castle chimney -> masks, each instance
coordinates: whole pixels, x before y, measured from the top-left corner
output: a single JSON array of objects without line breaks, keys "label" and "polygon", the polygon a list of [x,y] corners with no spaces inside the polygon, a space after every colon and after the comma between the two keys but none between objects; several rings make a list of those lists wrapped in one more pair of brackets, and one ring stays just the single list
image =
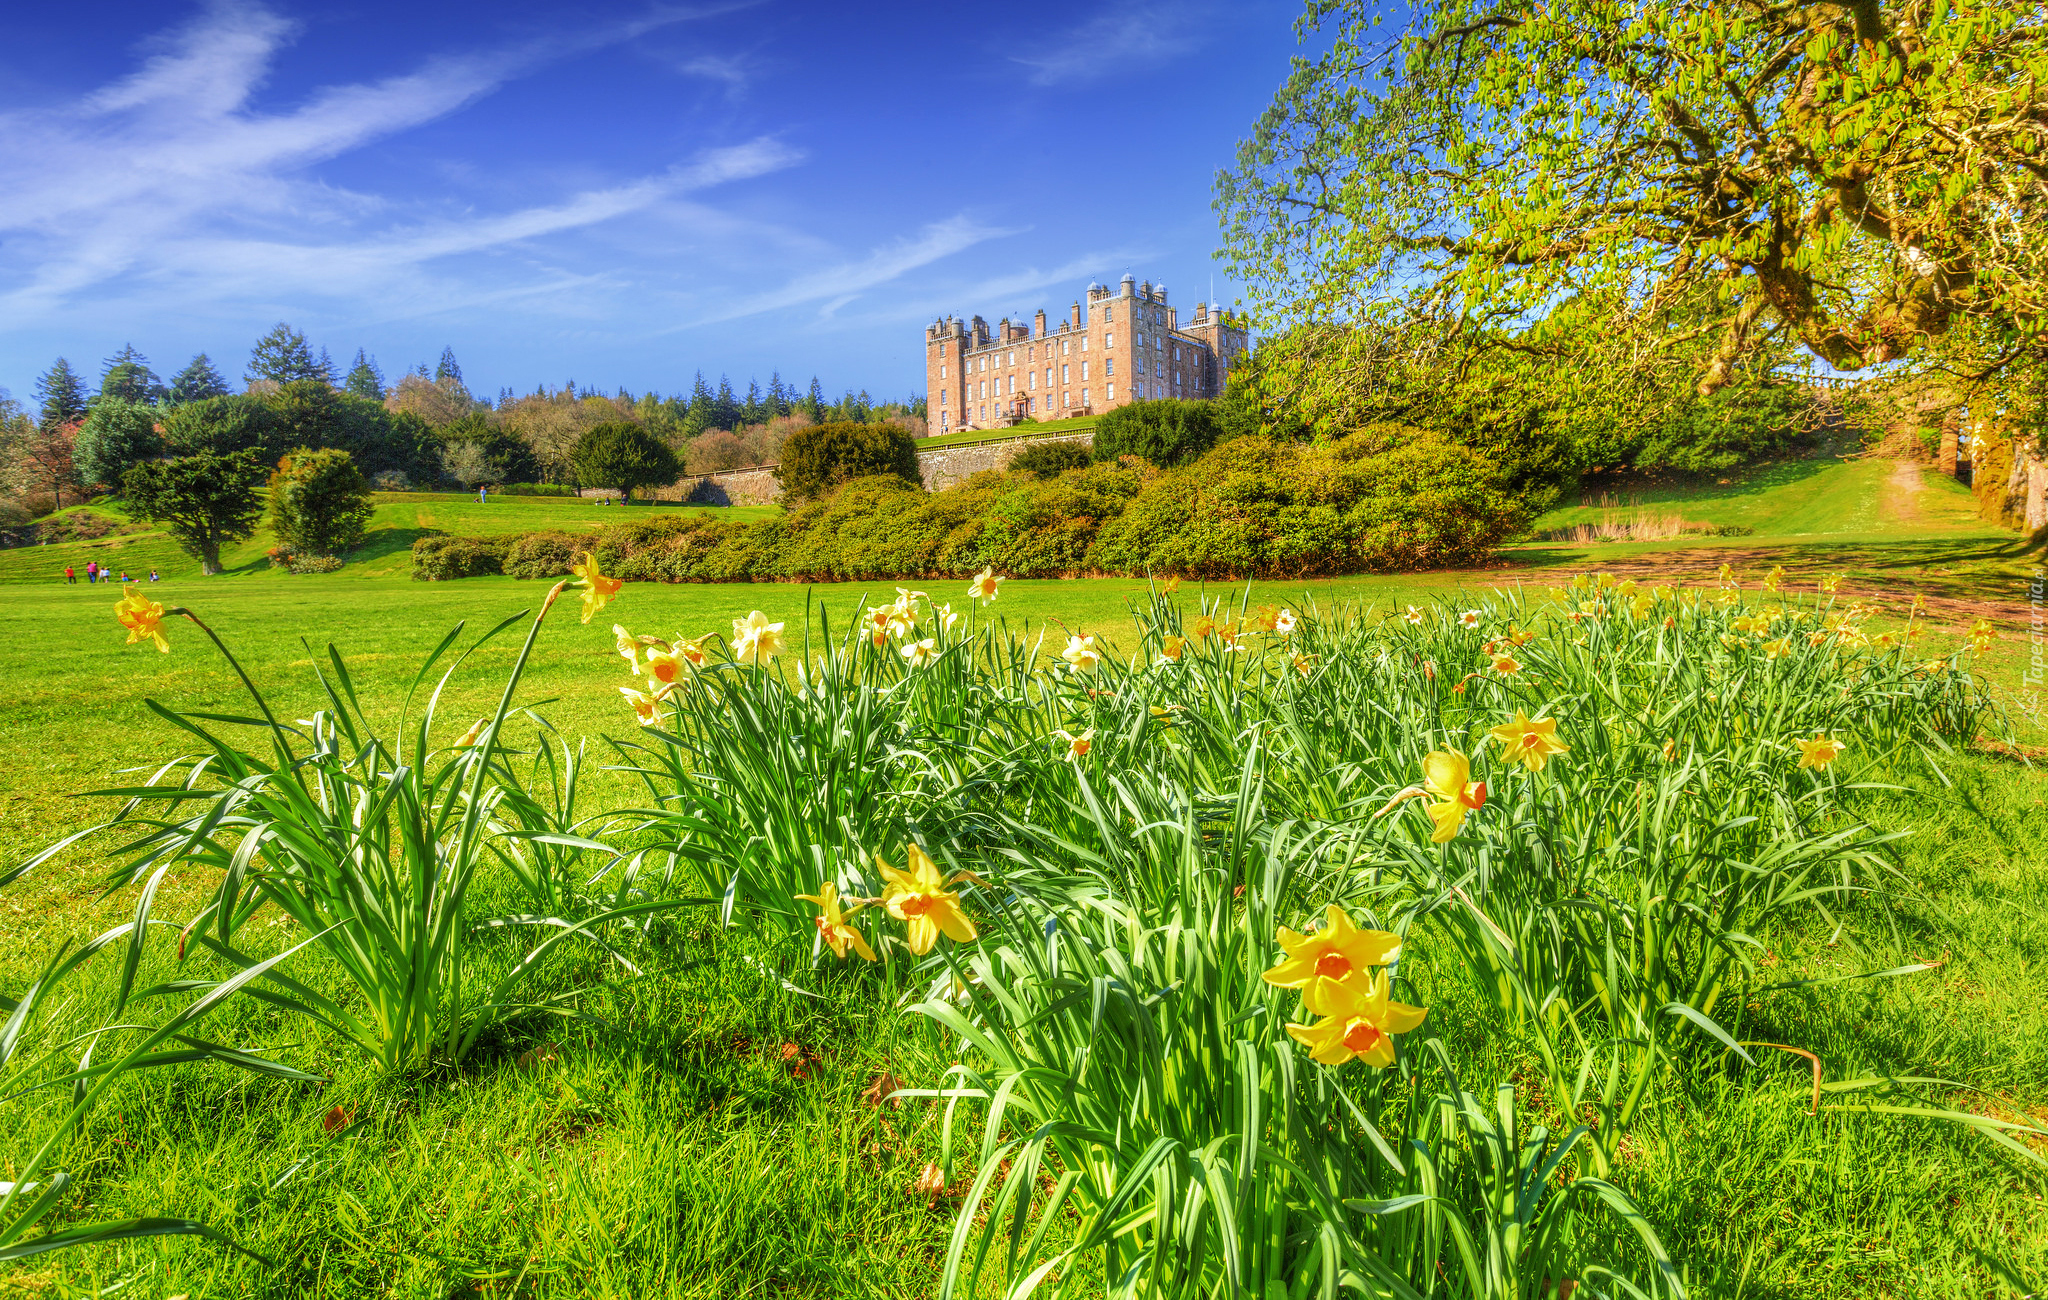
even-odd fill
[{"label": "castle chimney", "polygon": [[1046,333],[1046,312],[1042,309],[1038,309],[1035,313],[1033,322],[1034,328],[1033,338],[1043,338]]},{"label": "castle chimney", "polygon": [[1134,295],[1134,276],[1127,272],[1122,278],[1120,284],[1121,296],[1128,298]]}]

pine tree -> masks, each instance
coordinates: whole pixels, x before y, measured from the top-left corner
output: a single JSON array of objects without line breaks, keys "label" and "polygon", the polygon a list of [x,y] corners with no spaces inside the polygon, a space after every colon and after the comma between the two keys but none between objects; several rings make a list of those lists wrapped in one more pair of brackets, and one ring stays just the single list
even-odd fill
[{"label": "pine tree", "polygon": [[722,375],[714,400],[709,426],[730,430],[736,428],[741,412],[728,376]]},{"label": "pine tree", "polygon": [[320,360],[315,358],[305,336],[286,323],[281,322],[259,340],[252,350],[245,380],[251,382],[268,381],[281,384],[307,379],[331,379],[331,368],[323,375]]},{"label": "pine tree", "polygon": [[65,358],[60,357],[36,382],[35,393],[39,408],[39,427],[47,432],[80,421],[86,413],[87,403],[83,386]]},{"label": "pine tree", "polygon": [[803,408],[814,421],[823,419],[824,403],[822,386],[818,378],[814,376],[803,402]]},{"label": "pine tree", "polygon": [[217,370],[206,353],[202,352],[194,357],[171,381],[168,399],[173,405],[229,395],[227,380]]},{"label": "pine tree", "polygon": [[504,410],[510,408],[516,401],[513,389],[508,385],[501,387],[496,403],[497,409]]},{"label": "pine tree", "polygon": [[122,349],[104,362],[99,397],[134,403],[153,405],[163,400],[167,394],[164,386],[143,355],[130,344],[124,344]]},{"label": "pine tree", "polygon": [[460,385],[463,379],[461,369],[450,346],[445,346],[433,376],[435,380],[449,379]]},{"label": "pine tree", "polygon": [[764,405],[760,388],[757,381],[750,378],[748,390],[741,414],[742,423],[752,425],[765,422],[768,412]]},{"label": "pine tree", "polygon": [[323,346],[317,359],[314,364],[314,371],[310,378],[315,378],[331,387],[335,386],[336,367],[327,348]]},{"label": "pine tree", "polygon": [[385,396],[384,378],[374,359],[367,356],[365,349],[359,348],[355,360],[342,385],[344,391],[360,398],[381,402]]},{"label": "pine tree", "polygon": [[771,417],[780,417],[790,414],[794,392],[785,388],[780,378],[779,371],[772,372],[768,395],[769,412]]}]

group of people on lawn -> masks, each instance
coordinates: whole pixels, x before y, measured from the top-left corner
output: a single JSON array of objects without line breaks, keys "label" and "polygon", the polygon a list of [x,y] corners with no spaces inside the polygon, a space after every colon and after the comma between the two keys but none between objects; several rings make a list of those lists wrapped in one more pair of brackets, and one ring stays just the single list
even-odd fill
[{"label": "group of people on lawn", "polygon": [[[101,581],[114,582],[114,571],[109,567],[101,565],[96,560],[88,562],[84,573],[88,584],[95,584]],[[67,565],[64,572],[67,583],[74,585],[77,581],[77,570],[72,566]],[[136,581],[125,569],[120,572],[119,581],[124,584]],[[148,575],[148,581],[154,583],[161,580],[159,573],[153,566]]]}]

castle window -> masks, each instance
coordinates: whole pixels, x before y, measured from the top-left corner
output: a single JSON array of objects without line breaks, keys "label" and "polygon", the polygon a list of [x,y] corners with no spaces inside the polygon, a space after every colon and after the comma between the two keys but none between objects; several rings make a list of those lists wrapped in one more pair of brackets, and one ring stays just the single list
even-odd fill
[{"label": "castle window", "polygon": [[1115,387],[1114,383],[1110,383],[1107,387],[1106,394],[1106,400],[1115,401]]},{"label": "castle window", "polygon": [[1089,378],[1089,363],[1084,360],[1082,364],[1082,373],[1081,377],[1085,383]]},{"label": "castle window", "polygon": [[1106,324],[1113,320],[1113,308],[1110,304],[1105,304],[1103,310],[1103,319]]},{"label": "castle window", "polygon": [[1048,366],[1045,372],[1045,381],[1049,391],[1053,381],[1053,372],[1052,367]]},{"label": "castle window", "polygon": [[1114,375],[1114,359],[1105,359],[1105,376]]},{"label": "castle window", "polygon": [[947,395],[946,391],[942,390],[940,396],[940,404],[945,405],[947,401]]},{"label": "castle window", "polygon": [[1028,373],[1027,380],[1027,388],[1030,390],[1035,390],[1037,386],[1037,372],[1034,370]]},{"label": "castle window", "polygon": [[1061,371],[1061,379],[1063,384],[1070,382],[1070,376],[1071,366],[1064,364],[1060,367]]},{"label": "castle window", "polygon": [[1114,345],[1114,334],[1109,331],[1105,331],[1105,348],[1112,348]]}]

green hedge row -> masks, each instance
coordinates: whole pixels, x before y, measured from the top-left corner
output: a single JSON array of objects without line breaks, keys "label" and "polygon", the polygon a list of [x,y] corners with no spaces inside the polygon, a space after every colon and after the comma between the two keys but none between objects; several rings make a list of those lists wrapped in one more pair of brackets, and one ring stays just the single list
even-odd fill
[{"label": "green hedge row", "polygon": [[1130,456],[1041,479],[1027,473],[983,472],[954,489],[930,494],[891,475],[858,479],[776,518],[748,522],[668,514],[585,533],[543,532],[500,538],[427,537],[413,547],[415,578],[444,579],[491,573],[537,578],[562,577],[583,549],[595,550],[604,571],[632,580],[694,582],[937,578],[970,574],[984,567],[1022,578],[1096,573],[1285,578],[1472,564],[1528,523],[1526,512],[1485,457],[1405,428],[1380,425],[1329,444],[1309,445],[1254,438],[1233,439],[1180,469],[1161,470]]}]

